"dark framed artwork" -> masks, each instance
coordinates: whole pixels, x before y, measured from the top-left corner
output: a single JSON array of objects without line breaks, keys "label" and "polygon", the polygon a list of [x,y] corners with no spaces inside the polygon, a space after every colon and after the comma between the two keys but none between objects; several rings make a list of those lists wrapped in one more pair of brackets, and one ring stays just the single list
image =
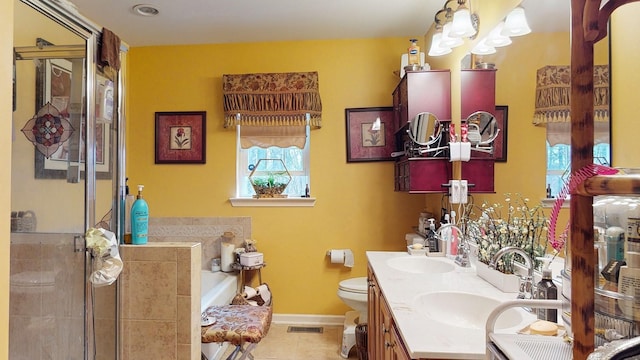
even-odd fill
[{"label": "dark framed artwork", "polygon": [[507,162],[507,153],[508,125],[508,106],[502,105],[496,105],[495,116],[500,132],[498,136],[494,142],[494,160],[497,162]]},{"label": "dark framed artwork", "polygon": [[394,116],[393,107],[373,107],[369,108],[349,108],[345,109],[346,124],[346,136],[347,162],[393,161],[391,154],[394,150],[394,139],[393,124]]},{"label": "dark framed artwork", "polygon": [[189,112],[155,112],[155,164],[204,164],[206,161],[206,111],[191,111]]}]

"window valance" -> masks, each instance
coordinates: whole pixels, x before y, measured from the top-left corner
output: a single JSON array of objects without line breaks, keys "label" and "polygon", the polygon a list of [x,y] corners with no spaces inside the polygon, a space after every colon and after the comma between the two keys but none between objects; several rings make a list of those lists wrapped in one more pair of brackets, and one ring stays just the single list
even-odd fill
[{"label": "window valance", "polygon": [[320,128],[322,106],[318,86],[318,72],[296,72],[294,73],[264,73],[223,75],[224,119],[224,127],[231,127],[235,125],[252,126],[298,126],[305,125],[308,118],[311,128]]},{"label": "window valance", "polygon": [[[535,101],[535,108],[533,120],[533,124],[538,125],[544,125],[548,123],[561,122],[570,122],[571,72],[571,67],[567,65],[565,66],[546,66],[537,70]],[[594,122],[609,122],[609,70],[608,65],[594,65]]]}]

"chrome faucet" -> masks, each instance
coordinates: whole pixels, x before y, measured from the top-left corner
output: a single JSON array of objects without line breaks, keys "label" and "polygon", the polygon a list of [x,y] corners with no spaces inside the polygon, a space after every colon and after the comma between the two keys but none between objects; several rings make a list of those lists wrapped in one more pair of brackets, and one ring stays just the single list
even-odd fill
[{"label": "chrome faucet", "polygon": [[489,268],[495,269],[497,263],[502,256],[506,254],[511,252],[516,253],[522,256],[525,260],[525,264],[528,269],[528,273],[526,277],[520,276],[520,281],[519,292],[517,298],[520,299],[533,299],[534,297],[533,277],[534,273],[534,263],[530,256],[522,249],[518,247],[512,246],[508,246],[501,249],[494,255],[489,264]]},{"label": "chrome faucet", "polygon": [[[454,262],[458,265],[462,267],[470,267],[470,263],[469,259],[470,249],[466,241],[460,228],[453,224],[445,224],[436,229],[436,238],[442,240],[441,235],[442,230],[446,228],[451,228],[456,230],[458,234],[457,254]],[[446,242],[448,247],[450,245],[451,237]]]}]

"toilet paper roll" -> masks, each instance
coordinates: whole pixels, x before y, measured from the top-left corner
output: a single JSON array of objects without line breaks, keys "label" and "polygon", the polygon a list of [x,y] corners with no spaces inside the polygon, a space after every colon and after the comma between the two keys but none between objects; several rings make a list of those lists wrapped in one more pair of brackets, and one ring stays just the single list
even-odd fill
[{"label": "toilet paper roll", "polygon": [[354,257],[352,251],[349,249],[333,249],[329,251],[330,255],[331,263],[338,264],[342,264],[347,267],[353,267],[354,263]]},{"label": "toilet paper roll", "polygon": [[245,285],[244,290],[243,296],[245,299],[249,299],[255,297],[258,293],[259,292],[255,289],[251,287]]},{"label": "toilet paper roll", "polygon": [[270,290],[266,284],[261,284],[256,288],[257,292],[265,302],[265,304],[270,304],[271,296]]},{"label": "toilet paper roll", "polygon": [[333,249],[335,250],[330,250],[330,257],[331,263],[336,264],[343,264],[344,262],[344,251],[340,250],[337,250]]}]

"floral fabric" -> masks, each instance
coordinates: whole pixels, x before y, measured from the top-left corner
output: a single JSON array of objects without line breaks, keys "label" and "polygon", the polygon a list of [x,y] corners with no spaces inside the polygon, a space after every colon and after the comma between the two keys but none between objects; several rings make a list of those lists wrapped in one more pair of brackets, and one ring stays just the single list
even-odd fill
[{"label": "floral fabric", "polygon": [[225,129],[236,125],[253,126],[305,126],[308,114],[311,127],[321,128],[321,114],[322,108],[318,85],[318,72],[296,72],[294,73],[264,73],[223,75],[223,95],[225,119],[224,125]]},{"label": "floral fabric", "polygon": [[218,342],[229,342],[234,345],[241,345],[245,343],[259,343],[261,339],[267,335],[271,322],[272,316],[272,308],[268,306],[236,305],[229,305],[225,306],[211,306],[205,310],[207,315],[216,319],[215,323],[201,328],[201,340],[203,343]]}]

